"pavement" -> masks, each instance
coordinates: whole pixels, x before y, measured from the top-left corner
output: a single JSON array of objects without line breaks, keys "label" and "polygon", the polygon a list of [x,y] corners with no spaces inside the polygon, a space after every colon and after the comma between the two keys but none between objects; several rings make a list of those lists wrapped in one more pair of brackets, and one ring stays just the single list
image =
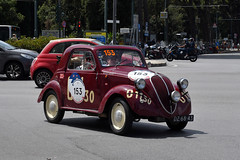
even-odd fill
[{"label": "pavement", "polygon": [[167,64],[167,60],[165,59],[149,59],[146,57],[145,56],[146,63],[147,63],[149,67],[157,67],[166,66]]},{"label": "pavement", "polygon": [[[149,67],[156,67],[167,66],[167,60],[165,59],[149,59],[146,57],[145,56],[146,63],[147,63]],[[219,51],[218,53],[235,53],[240,52],[240,49],[236,48],[229,48],[231,49],[227,49],[223,51]]]},{"label": "pavement", "polygon": [[228,50],[228,48],[225,50],[217,52],[220,53],[231,53],[240,52],[240,48],[229,48]]}]

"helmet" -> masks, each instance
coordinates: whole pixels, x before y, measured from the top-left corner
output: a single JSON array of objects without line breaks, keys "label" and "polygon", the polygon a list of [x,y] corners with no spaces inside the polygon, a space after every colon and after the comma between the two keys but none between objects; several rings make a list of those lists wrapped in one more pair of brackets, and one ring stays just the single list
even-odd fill
[{"label": "helmet", "polygon": [[192,41],[195,39],[191,38],[188,40]]},{"label": "helmet", "polygon": [[183,38],[183,41],[188,41],[188,38]]}]

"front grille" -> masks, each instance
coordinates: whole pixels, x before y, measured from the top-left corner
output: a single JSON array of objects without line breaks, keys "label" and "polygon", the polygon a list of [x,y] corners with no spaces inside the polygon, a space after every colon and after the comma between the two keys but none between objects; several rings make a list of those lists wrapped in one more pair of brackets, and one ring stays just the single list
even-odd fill
[{"label": "front grille", "polygon": [[176,107],[176,105],[173,105],[171,102],[171,93],[174,89],[174,87],[171,81],[166,77],[159,74],[158,74],[154,76],[150,79],[152,86],[157,97],[159,105],[163,107],[163,108],[167,113],[171,114],[175,111]]}]

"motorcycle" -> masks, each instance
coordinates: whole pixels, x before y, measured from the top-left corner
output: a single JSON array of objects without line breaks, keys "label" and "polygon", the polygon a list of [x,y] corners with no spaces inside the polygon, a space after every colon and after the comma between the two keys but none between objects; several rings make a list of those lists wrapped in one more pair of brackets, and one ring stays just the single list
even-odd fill
[{"label": "motorcycle", "polygon": [[196,61],[198,57],[195,49],[192,51],[187,51],[189,52],[187,56],[186,55],[186,51],[179,51],[178,47],[176,46],[178,45],[173,45],[170,49],[168,55],[167,53],[166,59],[169,61],[173,61],[173,59],[178,60],[191,60],[189,61],[194,62]]},{"label": "motorcycle", "polygon": [[149,47],[148,46],[148,50],[147,48],[148,52],[147,55],[148,59],[164,59],[166,56],[166,52],[165,47],[162,48],[161,46],[157,47],[155,46],[157,45],[153,45]]}]

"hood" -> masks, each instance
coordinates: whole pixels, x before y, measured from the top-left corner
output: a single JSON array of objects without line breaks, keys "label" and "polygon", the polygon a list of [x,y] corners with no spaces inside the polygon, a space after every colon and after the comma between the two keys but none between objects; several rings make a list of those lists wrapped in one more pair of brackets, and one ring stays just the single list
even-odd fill
[{"label": "hood", "polygon": [[9,50],[7,51],[13,54],[26,54],[31,56],[35,58],[36,56],[37,58],[38,54],[36,51],[24,49],[20,49],[16,48],[18,49]]}]

